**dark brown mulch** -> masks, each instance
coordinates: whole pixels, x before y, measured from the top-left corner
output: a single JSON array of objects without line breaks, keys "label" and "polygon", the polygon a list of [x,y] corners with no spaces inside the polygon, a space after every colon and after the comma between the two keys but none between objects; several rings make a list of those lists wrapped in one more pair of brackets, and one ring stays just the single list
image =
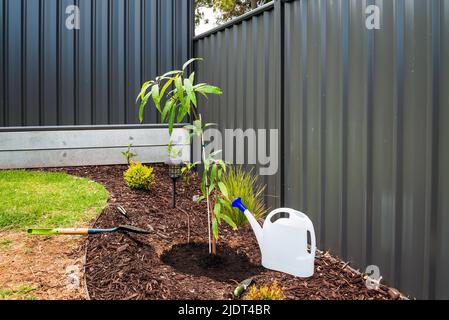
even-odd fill
[{"label": "dark brown mulch", "polygon": [[[178,184],[178,209],[171,209],[171,182],[163,165],[155,165],[157,182],[151,192],[130,190],[123,181],[124,166],[84,167],[76,168],[52,169],[83,177],[88,177],[106,186],[110,193],[109,205],[96,222],[95,227],[108,227],[124,224],[129,224],[145,228],[152,226],[156,232],[148,236],[117,234],[111,234],[89,237],[87,245],[87,260],[86,271],[87,285],[91,299],[99,300],[106,299],[232,299],[231,293],[240,281],[252,277],[259,286],[269,284],[276,280],[285,290],[286,299],[386,299],[397,298],[396,292],[384,286],[378,291],[369,290],[365,287],[363,278],[355,273],[343,262],[327,254],[321,253],[316,260],[316,273],[311,279],[301,279],[277,272],[267,270],[260,266],[260,251],[252,230],[247,226],[235,232],[225,227],[221,228],[221,234],[218,248],[220,261],[211,261],[208,256],[207,233],[207,219],[205,205],[192,201],[192,197],[199,194],[199,181],[196,177],[187,184],[181,181]],[[116,211],[117,204],[123,206],[130,214],[130,222]],[[190,235],[190,243],[188,243],[188,227],[189,223],[191,228]]]}]

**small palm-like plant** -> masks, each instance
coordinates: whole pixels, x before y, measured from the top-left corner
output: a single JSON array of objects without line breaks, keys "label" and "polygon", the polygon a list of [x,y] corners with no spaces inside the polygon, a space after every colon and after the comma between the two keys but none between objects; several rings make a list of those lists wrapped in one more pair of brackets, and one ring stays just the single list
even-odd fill
[{"label": "small palm-like plant", "polygon": [[[258,176],[253,173],[253,171],[246,171],[240,166],[236,167],[231,167],[223,176],[222,180],[228,192],[229,199],[234,199],[241,197],[243,201],[249,210],[255,217],[257,219],[263,218],[267,215],[267,210],[265,206],[263,195],[266,187],[259,182]],[[248,222],[244,214],[239,210],[235,208],[230,209],[225,207],[226,214],[230,216],[236,225],[239,227]]]}]

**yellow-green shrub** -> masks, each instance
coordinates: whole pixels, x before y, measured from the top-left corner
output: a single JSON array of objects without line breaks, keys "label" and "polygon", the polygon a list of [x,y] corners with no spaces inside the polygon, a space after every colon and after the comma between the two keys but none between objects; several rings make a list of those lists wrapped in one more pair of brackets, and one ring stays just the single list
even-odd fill
[{"label": "yellow-green shrub", "polygon": [[135,189],[139,189],[150,190],[153,184],[155,179],[155,175],[153,172],[153,168],[142,165],[142,163],[138,162],[134,162],[132,160],[128,169],[124,174],[124,178],[127,185],[131,188]]},{"label": "yellow-green shrub", "polygon": [[284,300],[285,298],[284,294],[283,289],[279,287],[277,282],[276,281],[270,286],[264,286],[260,288],[255,287],[257,286],[252,286],[247,296],[246,295],[246,300],[254,300],[258,301],[265,300]]}]

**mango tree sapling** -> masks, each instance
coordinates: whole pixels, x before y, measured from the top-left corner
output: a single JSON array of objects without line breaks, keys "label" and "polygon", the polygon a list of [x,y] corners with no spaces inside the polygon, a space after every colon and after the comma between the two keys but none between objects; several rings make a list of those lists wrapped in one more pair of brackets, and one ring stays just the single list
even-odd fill
[{"label": "mango tree sapling", "polygon": [[218,226],[224,221],[229,224],[232,228],[236,229],[236,225],[224,209],[232,210],[225,184],[220,181],[227,167],[225,163],[216,157],[221,151],[206,155],[204,140],[204,130],[214,124],[203,124],[201,115],[198,108],[197,93],[207,98],[210,95],[222,95],[222,90],[218,87],[203,83],[195,84],[195,75],[193,71],[187,78],[185,75],[189,66],[200,58],[195,58],[186,62],[181,70],[170,71],[155,79],[144,83],[137,98],[140,103],[139,118],[142,123],[144,119],[144,111],[151,98],[155,107],[161,115],[161,119],[163,123],[167,122],[170,136],[172,138],[174,123],[182,123],[187,116],[194,121],[185,127],[189,132],[190,141],[195,136],[201,140],[202,150],[202,160],[204,167],[201,186],[202,196],[198,201],[207,201],[209,248],[209,252],[216,256],[216,242],[219,236]]}]

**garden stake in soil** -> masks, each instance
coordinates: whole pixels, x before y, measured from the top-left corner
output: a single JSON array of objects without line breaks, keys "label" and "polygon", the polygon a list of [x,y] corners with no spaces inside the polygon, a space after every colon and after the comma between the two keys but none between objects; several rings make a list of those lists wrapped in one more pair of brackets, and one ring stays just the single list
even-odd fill
[{"label": "garden stake in soil", "polygon": [[130,233],[145,234],[149,234],[154,230],[146,230],[139,228],[131,226],[120,226],[115,228],[105,229],[100,229],[78,228],[67,228],[45,229],[29,229],[27,234],[34,235],[41,235],[45,236],[54,235],[91,235],[107,233]]}]

